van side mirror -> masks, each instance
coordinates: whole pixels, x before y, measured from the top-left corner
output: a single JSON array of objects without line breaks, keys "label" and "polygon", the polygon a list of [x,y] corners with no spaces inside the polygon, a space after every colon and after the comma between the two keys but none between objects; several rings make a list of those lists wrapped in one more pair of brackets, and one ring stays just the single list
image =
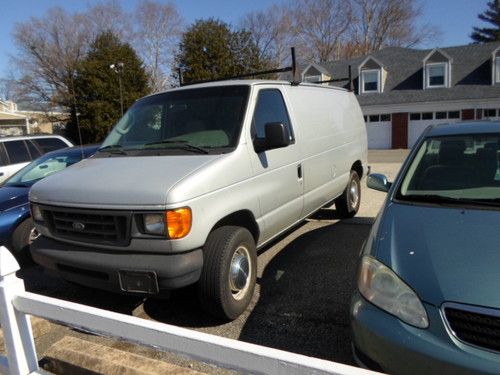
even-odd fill
[{"label": "van side mirror", "polygon": [[375,190],[384,192],[388,192],[392,184],[392,183],[388,181],[386,176],[381,174],[370,174],[367,178],[367,187],[368,187]]},{"label": "van side mirror", "polygon": [[259,153],[264,151],[278,148],[287,147],[290,143],[290,135],[287,127],[283,123],[277,122],[265,123],[265,138],[258,138],[254,139],[254,147],[256,152]]}]

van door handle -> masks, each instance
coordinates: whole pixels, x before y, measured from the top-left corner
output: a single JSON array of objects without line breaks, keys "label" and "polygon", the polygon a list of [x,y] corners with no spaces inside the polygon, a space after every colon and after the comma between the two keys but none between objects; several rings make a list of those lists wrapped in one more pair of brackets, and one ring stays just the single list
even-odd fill
[{"label": "van door handle", "polygon": [[299,179],[302,179],[302,166],[300,163],[297,167],[297,174]]}]

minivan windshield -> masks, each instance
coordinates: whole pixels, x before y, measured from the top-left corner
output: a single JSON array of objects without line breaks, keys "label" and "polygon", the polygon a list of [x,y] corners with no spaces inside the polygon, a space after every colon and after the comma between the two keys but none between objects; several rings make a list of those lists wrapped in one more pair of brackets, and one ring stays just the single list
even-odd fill
[{"label": "minivan windshield", "polygon": [[105,140],[99,151],[110,155],[148,155],[152,152],[192,154],[215,153],[223,153],[235,147],[238,141],[247,104],[250,89],[248,85],[236,85],[188,89],[168,92],[144,98],[140,100],[130,108]]},{"label": "minivan windshield", "polygon": [[499,157],[500,134],[472,134],[470,135],[430,137],[425,139],[419,148],[409,166],[396,195],[400,199],[427,202],[453,204],[460,204],[465,203],[500,206],[500,182]]}]

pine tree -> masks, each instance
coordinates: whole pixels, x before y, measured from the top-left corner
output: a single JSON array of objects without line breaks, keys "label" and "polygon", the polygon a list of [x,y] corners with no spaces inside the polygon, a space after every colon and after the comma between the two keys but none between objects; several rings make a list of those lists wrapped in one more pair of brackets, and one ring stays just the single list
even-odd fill
[{"label": "pine tree", "polygon": [[[67,135],[77,143],[79,143],[77,121],[78,119],[83,143],[101,142],[121,116],[121,100],[123,100],[123,108],[124,112],[138,99],[148,93],[147,83],[148,79],[141,61],[131,46],[120,42],[114,34],[108,31],[98,36],[92,45],[88,54],[78,66],[77,73],[70,85],[74,92],[74,101],[71,112],[71,120],[67,127]],[[120,84],[122,89],[120,94]]]},{"label": "pine tree", "polygon": [[183,78],[185,82],[222,78],[269,68],[269,62],[260,58],[261,54],[250,33],[244,30],[232,31],[228,25],[218,20],[197,20],[183,35],[179,47],[179,52],[176,57],[176,62],[183,70]]},{"label": "pine tree", "polygon": [[494,27],[484,27],[482,28],[476,27],[472,28],[474,29],[470,36],[474,43],[484,43],[496,41],[500,41],[500,0],[488,1],[487,5],[488,9],[484,12],[478,15],[478,18],[483,21],[490,23]]}]

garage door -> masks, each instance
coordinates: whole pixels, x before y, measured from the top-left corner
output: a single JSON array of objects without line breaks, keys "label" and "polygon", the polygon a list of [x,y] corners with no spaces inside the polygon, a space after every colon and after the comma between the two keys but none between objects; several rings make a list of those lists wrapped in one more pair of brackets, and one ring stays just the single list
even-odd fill
[{"label": "garage door", "polygon": [[370,122],[366,123],[367,128],[368,144],[369,149],[390,149],[392,145],[392,126],[390,121],[377,122]]},{"label": "garage door", "polygon": [[452,118],[444,119],[433,119],[426,120],[409,120],[408,127],[408,148],[412,148],[424,130],[430,125],[440,124],[447,123],[454,123],[460,121],[460,119],[450,119]]}]

